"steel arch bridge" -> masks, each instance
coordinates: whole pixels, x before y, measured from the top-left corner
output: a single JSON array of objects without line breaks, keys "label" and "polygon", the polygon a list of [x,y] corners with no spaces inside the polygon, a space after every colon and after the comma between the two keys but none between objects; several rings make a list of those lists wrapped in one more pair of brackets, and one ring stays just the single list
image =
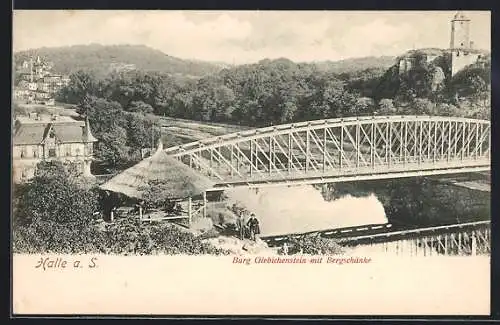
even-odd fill
[{"label": "steel arch bridge", "polygon": [[491,121],[452,117],[430,116],[374,116],[319,120],[273,126],[219,136],[165,149],[168,154],[178,159],[216,182],[214,189],[239,186],[256,187],[279,185],[291,185],[407,177],[485,171],[490,171]]}]

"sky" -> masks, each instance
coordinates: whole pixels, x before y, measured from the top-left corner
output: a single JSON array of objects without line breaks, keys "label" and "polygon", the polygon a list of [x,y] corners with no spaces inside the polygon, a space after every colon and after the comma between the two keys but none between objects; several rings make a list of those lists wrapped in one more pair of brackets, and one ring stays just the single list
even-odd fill
[{"label": "sky", "polygon": [[[42,47],[53,47],[95,43],[106,45],[123,44],[141,44],[160,50],[169,55],[181,58],[241,64],[256,62],[265,58],[273,59],[285,57],[297,62],[332,60],[369,56],[397,56],[413,48],[435,47],[448,48],[450,41],[450,23],[455,11],[174,11],[156,10],[152,11],[78,10],[15,10],[13,17],[13,50],[17,51]],[[465,15],[471,19],[471,36],[476,48],[490,50],[491,44],[491,20],[489,11],[465,11]]]}]

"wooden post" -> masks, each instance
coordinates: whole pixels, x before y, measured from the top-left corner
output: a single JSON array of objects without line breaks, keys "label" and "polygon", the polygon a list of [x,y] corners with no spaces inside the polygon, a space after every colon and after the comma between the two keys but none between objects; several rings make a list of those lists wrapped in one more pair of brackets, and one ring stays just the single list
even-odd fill
[{"label": "wooden post", "polygon": [[142,221],[142,215],[143,217],[142,210],[142,206],[139,206],[139,213],[140,221]]},{"label": "wooden post", "polygon": [[427,241],[425,237],[424,237],[422,241],[423,251],[423,256],[426,257],[428,253],[427,250]]},{"label": "wooden post", "polygon": [[203,194],[203,217],[206,218],[207,216],[207,204],[206,191],[204,191]]},{"label": "wooden post", "polygon": [[475,256],[477,253],[477,242],[475,234],[473,232],[471,239],[471,255]]},{"label": "wooden post", "polygon": [[435,236],[431,235],[430,238],[431,238],[429,250],[429,255],[432,256],[434,247],[435,240]]},{"label": "wooden post", "polygon": [[190,227],[192,220],[192,200],[190,196],[188,199],[188,221]]},{"label": "wooden post", "polygon": [[458,237],[458,255],[462,255],[462,234],[463,233],[459,232]]}]

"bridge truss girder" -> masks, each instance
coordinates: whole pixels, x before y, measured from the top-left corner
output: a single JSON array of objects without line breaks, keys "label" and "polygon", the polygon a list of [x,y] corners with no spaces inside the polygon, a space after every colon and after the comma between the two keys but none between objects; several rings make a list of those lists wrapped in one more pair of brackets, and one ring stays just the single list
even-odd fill
[{"label": "bridge truss girder", "polygon": [[198,171],[212,178],[221,186],[262,186],[266,184],[291,184],[416,176],[489,170],[490,164],[491,131],[489,121],[447,117],[414,116],[378,117],[326,120],[284,125],[248,131],[214,138],[166,149],[171,154]]}]

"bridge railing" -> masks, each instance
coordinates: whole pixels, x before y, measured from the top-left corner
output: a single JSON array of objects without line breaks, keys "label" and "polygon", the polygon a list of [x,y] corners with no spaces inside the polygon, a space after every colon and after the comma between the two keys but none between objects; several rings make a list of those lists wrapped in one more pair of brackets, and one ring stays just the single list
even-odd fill
[{"label": "bridge railing", "polygon": [[165,149],[166,152],[173,155],[185,153],[190,150],[208,146],[219,143],[247,138],[255,136],[259,137],[269,135],[285,134],[289,131],[299,132],[311,129],[319,129],[327,126],[334,127],[339,125],[343,125],[347,126],[351,125],[372,123],[418,121],[433,121],[446,122],[451,121],[463,123],[477,123],[490,124],[491,122],[487,120],[483,120],[459,117],[434,116],[426,115],[393,115],[389,116],[372,116],[350,117],[331,119],[326,119],[292,123],[272,126],[231,133],[225,135],[217,136],[185,144],[170,147]]},{"label": "bridge railing", "polygon": [[247,179],[253,180],[261,178],[273,179],[277,178],[290,179],[291,176],[305,173],[311,176],[330,176],[361,173],[374,173],[401,172],[405,170],[427,170],[434,169],[441,173],[449,172],[451,168],[459,169],[463,166],[470,168],[489,168],[491,132],[489,121],[460,118],[419,116],[391,116],[387,117],[366,117],[315,121],[277,126],[241,132],[199,141],[184,145],[166,149],[168,153],[179,159],[187,165],[223,182],[232,182]]}]

